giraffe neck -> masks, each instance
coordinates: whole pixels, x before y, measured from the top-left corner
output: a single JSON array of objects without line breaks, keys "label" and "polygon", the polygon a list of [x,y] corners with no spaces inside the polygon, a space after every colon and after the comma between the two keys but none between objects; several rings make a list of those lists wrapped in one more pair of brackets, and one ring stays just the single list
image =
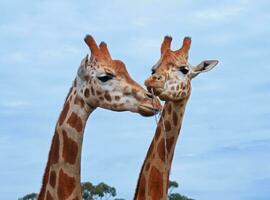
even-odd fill
[{"label": "giraffe neck", "polygon": [[76,79],[67,97],[62,111],[56,125],[55,132],[53,137],[48,159],[43,178],[42,186],[39,195],[38,200],[81,200],[81,187],[80,174],[81,154],[84,130],[88,118],[90,114],[95,108],[92,107],[85,103],[78,93],[76,86]]},{"label": "giraffe neck", "polygon": [[[166,102],[160,119],[157,125],[156,131],[153,139],[149,148],[140,173],[135,194],[134,200],[166,200],[168,195],[168,191],[169,175],[173,158],[175,147],[179,134],[186,105],[188,98],[178,102]],[[167,151],[165,151],[165,144],[164,140],[166,134],[166,141]],[[167,160],[165,157],[165,152],[167,152]]]}]

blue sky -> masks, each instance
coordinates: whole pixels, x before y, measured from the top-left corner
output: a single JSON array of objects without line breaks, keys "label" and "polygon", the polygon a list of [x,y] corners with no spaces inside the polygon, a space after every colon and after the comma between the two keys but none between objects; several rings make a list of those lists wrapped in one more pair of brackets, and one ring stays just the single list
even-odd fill
[{"label": "blue sky", "polygon": [[[193,41],[190,53],[190,63],[194,65],[205,59],[217,59],[221,62],[212,72],[198,76],[193,82],[192,94],[187,107],[180,139],[177,145],[170,179],[180,182],[179,192],[199,200],[270,200],[270,194],[270,81],[269,77],[270,39],[270,15],[269,10],[270,2],[266,0],[250,1],[252,0],[216,1],[207,0],[189,1],[126,1],[122,0],[116,1],[9,1],[5,0],[0,2],[0,75],[0,125],[0,199],[13,200],[27,193],[39,191],[42,177],[55,124],[67,93],[82,58],[89,52],[83,41],[84,34],[91,33],[98,41],[106,41],[113,57],[124,61],[132,77],[140,83],[150,74],[150,69],[159,57],[161,41],[166,34],[173,36],[173,48],[180,48],[183,36],[190,35]],[[91,116],[86,127],[82,159],[82,181],[90,180],[95,183],[103,181],[116,187],[120,198],[132,199],[139,171],[155,129],[155,118],[145,118],[133,113],[119,113],[98,109]]]}]

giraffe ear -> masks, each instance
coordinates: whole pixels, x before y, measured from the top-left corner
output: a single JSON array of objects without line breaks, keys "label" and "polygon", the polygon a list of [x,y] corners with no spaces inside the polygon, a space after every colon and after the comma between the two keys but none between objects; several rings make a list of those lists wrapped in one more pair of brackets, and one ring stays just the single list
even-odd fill
[{"label": "giraffe ear", "polygon": [[86,68],[88,61],[88,53],[85,58],[82,60],[79,68],[77,72],[78,77],[83,80],[85,79],[86,73]]},{"label": "giraffe ear", "polygon": [[191,73],[190,71],[191,78],[194,78],[195,77],[202,72],[206,72],[211,70],[212,69],[218,64],[218,60],[206,60],[204,61],[203,61],[198,65],[192,68]]}]

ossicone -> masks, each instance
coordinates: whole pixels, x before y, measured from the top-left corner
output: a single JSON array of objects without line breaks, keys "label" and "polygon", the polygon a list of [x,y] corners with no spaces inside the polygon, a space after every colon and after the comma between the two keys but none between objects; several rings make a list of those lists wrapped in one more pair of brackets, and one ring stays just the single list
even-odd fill
[{"label": "ossicone", "polygon": [[111,59],[111,56],[107,47],[107,44],[106,43],[102,41],[99,45],[100,50],[101,52],[106,58]]},{"label": "ossicone", "polygon": [[85,42],[88,46],[92,54],[97,55],[99,51],[99,49],[94,39],[91,35],[86,35],[84,39]]},{"label": "ossicone", "polygon": [[181,52],[185,54],[188,54],[191,44],[191,37],[186,36],[183,40],[182,47],[178,50]]},{"label": "ossicone", "polygon": [[167,50],[169,49],[170,51],[170,49],[172,38],[171,36],[165,36],[163,42],[161,46],[161,54],[162,54]]}]

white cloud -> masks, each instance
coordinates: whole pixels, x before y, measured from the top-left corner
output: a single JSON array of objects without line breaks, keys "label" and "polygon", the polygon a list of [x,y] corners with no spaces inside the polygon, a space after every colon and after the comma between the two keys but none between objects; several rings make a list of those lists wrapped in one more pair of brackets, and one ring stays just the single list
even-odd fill
[{"label": "white cloud", "polygon": [[[127,52],[127,56],[139,57],[147,57],[152,54],[159,54],[160,42],[161,42],[159,38],[155,38],[139,37],[135,37],[137,38],[133,38],[129,43],[129,45],[127,48],[130,50]],[[149,68],[150,70],[150,65]]]},{"label": "white cloud", "polygon": [[1,60],[6,60],[7,62],[16,63],[20,63],[26,61],[28,56],[26,53],[19,51],[6,55],[2,56],[1,55]]},{"label": "white cloud", "polygon": [[201,24],[204,23],[219,23],[225,21],[230,20],[234,17],[241,15],[245,9],[244,8],[242,5],[239,5],[235,4],[230,6],[214,7],[208,8],[204,10],[200,10],[196,11],[191,14],[193,17],[194,22]]},{"label": "white cloud", "polygon": [[[43,49],[45,50],[41,52],[43,53],[37,53],[37,55],[33,57],[38,58],[43,61],[48,60],[48,59],[53,60],[58,59],[56,60],[62,59],[66,59],[71,56],[74,56],[75,58],[75,55],[80,56],[82,54],[81,50],[75,47],[69,46],[59,46],[61,47],[51,48]],[[79,61],[78,62],[79,64]]]}]

